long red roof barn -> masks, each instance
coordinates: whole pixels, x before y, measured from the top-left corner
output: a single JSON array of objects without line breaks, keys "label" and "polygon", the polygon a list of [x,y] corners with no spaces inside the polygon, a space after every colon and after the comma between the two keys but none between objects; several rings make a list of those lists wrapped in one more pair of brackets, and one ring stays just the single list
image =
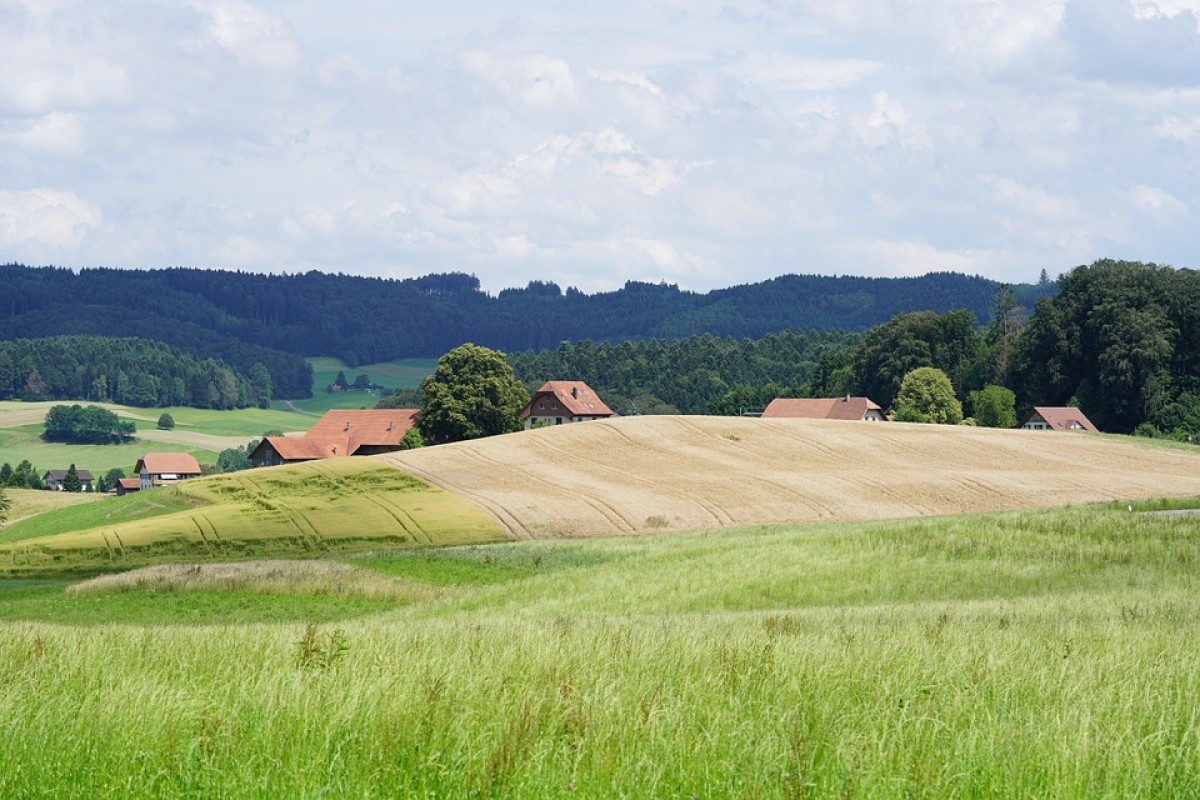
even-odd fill
[{"label": "long red roof barn", "polygon": [[763,418],[788,418],[887,421],[881,407],[866,397],[854,397],[849,396],[841,398],[778,398],[772,401],[763,412]]},{"label": "long red roof barn", "polygon": [[406,433],[415,426],[416,409],[368,409],[364,410],[330,410],[302,436],[266,436],[249,456],[256,467],[337,457],[378,454],[398,450]]}]

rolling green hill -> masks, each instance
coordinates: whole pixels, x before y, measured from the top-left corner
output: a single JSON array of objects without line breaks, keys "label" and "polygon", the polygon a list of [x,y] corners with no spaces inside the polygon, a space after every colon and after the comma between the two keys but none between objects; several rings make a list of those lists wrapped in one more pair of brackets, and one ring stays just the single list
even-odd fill
[{"label": "rolling green hill", "polygon": [[109,568],[185,558],[237,558],[282,553],[299,554],[366,546],[400,548],[496,541],[506,537],[498,524],[472,503],[370,459],[339,459],[214,476],[50,512],[20,522],[0,530],[0,570],[13,574]]}]

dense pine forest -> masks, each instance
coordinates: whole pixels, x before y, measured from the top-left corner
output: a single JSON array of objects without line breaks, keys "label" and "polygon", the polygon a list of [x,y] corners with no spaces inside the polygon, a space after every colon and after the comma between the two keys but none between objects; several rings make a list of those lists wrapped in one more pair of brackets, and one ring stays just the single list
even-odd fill
[{"label": "dense pine forest", "polygon": [[[338,356],[352,366],[399,358],[436,357],[467,341],[506,351],[551,349],[564,341],[674,340],[707,333],[720,337],[757,338],[783,330],[821,330],[862,331],[907,311],[965,309],[987,322],[999,284],[985,278],[938,272],[915,278],[877,278],[786,275],[772,280],[703,293],[688,292],[672,285],[629,282],[620,290],[590,295],[546,281],[487,295],[472,275],[448,274],[396,280],[316,273],[273,275],[182,268],[141,271],[99,268],[79,270],[0,265],[0,339],[31,338],[67,334],[130,335],[162,341],[199,356],[219,358],[243,372],[259,362],[268,368],[278,397],[307,396],[300,368],[281,354]],[[1027,306],[1055,289],[1053,282],[1013,287],[1019,302]]]},{"label": "dense pine forest", "polygon": [[37,400],[80,399],[107,401],[142,407],[187,406],[222,409],[269,405],[272,395],[272,380],[264,364],[256,363],[244,373],[217,359],[195,357],[162,343],[132,337],[60,336],[0,342],[0,399]]}]

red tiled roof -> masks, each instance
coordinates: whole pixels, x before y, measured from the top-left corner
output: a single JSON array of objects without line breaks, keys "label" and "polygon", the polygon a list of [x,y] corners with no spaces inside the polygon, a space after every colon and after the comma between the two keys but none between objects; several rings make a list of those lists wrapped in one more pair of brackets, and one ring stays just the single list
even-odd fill
[{"label": "red tiled roof", "polygon": [[612,416],[613,412],[595,393],[586,383],[579,381],[547,381],[540,387],[522,413],[522,419],[531,416],[536,402],[540,399],[554,397],[572,416]]},{"label": "red tiled roof", "polygon": [[198,475],[202,472],[198,463],[194,457],[187,453],[172,452],[170,453],[148,453],[136,463],[135,471],[141,473],[143,465],[150,474]]},{"label": "red tiled roof", "polygon": [[1093,432],[1099,431],[1080,409],[1072,407],[1034,407],[1033,413],[1026,421],[1032,420],[1035,416],[1040,416],[1053,430],[1083,430]]},{"label": "red tiled roof", "polygon": [[316,442],[326,453],[318,457],[351,456],[362,447],[398,447],[407,431],[415,426],[415,419],[418,409],[371,409],[367,410],[330,410],[302,437],[292,437]]},{"label": "red tiled roof", "polygon": [[141,485],[140,478],[136,477],[130,478],[122,478],[118,479],[119,485],[124,489],[128,491],[131,490],[139,490]]},{"label": "red tiled roof", "polygon": [[267,436],[264,441],[274,448],[281,458],[287,461],[313,460],[332,457],[336,454],[332,450],[332,443],[327,443],[322,438],[303,436]]},{"label": "red tiled roof", "polygon": [[862,420],[868,411],[873,410],[883,413],[881,407],[865,397],[842,397],[840,398],[778,398],[772,401],[763,412],[763,418],[795,418],[849,420]]}]

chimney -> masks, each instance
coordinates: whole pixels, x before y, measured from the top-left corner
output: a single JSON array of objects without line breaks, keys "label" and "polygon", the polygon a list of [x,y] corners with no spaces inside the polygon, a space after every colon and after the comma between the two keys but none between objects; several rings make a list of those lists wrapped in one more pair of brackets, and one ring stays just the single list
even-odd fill
[{"label": "chimney", "polygon": [[577,399],[579,394],[579,391],[577,386],[572,386],[571,392],[573,398]]},{"label": "chimney", "polygon": [[350,421],[346,421],[344,431],[348,431],[351,429],[351,425]]},{"label": "chimney", "polygon": [[851,400],[851,396],[848,392],[846,396],[843,400],[843,402],[847,403]]},{"label": "chimney", "polygon": [[389,421],[388,430],[389,431],[393,431],[395,426],[394,425],[394,421]]}]

